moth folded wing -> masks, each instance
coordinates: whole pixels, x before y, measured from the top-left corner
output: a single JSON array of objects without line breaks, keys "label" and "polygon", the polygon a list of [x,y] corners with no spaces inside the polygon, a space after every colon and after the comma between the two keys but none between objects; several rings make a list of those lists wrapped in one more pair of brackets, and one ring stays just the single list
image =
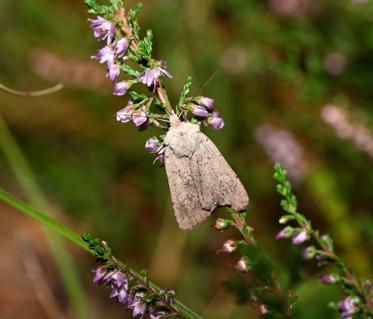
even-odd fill
[{"label": "moth folded wing", "polygon": [[212,213],[208,210],[203,209],[200,200],[200,194],[198,194],[196,186],[191,173],[190,167],[189,158],[176,156],[172,148],[166,148],[165,155],[165,164],[172,201],[173,206],[176,218],[180,228],[188,230],[193,228],[198,224],[205,220]]},{"label": "moth folded wing", "polygon": [[230,206],[236,211],[245,210],[249,202],[249,197],[243,185],[233,170],[227,162],[213,142],[207,136],[200,132],[200,142],[190,161],[192,174],[195,180],[199,180],[196,184],[198,194],[200,194],[200,200],[204,209],[212,211],[218,206]]}]

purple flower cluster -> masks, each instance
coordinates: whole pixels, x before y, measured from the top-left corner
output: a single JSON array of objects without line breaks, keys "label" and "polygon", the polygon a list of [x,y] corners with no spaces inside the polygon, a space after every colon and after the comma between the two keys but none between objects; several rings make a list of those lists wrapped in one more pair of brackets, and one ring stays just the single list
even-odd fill
[{"label": "purple flower cluster", "polygon": [[113,81],[119,77],[120,73],[120,66],[118,61],[123,58],[129,46],[129,41],[124,37],[119,39],[115,39],[116,30],[116,26],[111,22],[99,16],[95,20],[90,19],[91,23],[91,28],[93,29],[95,38],[101,41],[106,40],[106,46],[99,50],[97,54],[93,57],[101,63],[107,63],[107,76]]},{"label": "purple flower cluster", "polygon": [[157,160],[161,163],[164,163],[165,155],[165,148],[163,144],[158,137],[151,137],[146,141],[145,148],[147,151],[155,155]]},{"label": "purple flower cluster", "polygon": [[117,302],[124,305],[128,310],[132,311],[132,317],[155,319],[162,318],[169,313],[169,307],[174,303],[174,291],[171,289],[162,290],[157,296],[157,298],[154,297],[154,293],[152,293],[152,297],[149,296],[149,289],[141,282],[135,282],[134,278],[130,279],[130,275],[121,270],[109,270],[102,266],[100,266],[93,270],[94,273],[93,284],[103,284],[112,290],[110,298],[115,298]]},{"label": "purple flower cluster", "polygon": [[116,118],[118,122],[125,123],[132,121],[135,125],[141,129],[146,129],[149,125],[149,118],[147,112],[146,112],[144,107],[141,107],[136,110],[133,103],[130,100],[129,105],[128,105],[124,108],[118,111],[116,115]]},{"label": "purple flower cluster", "polygon": [[215,110],[214,100],[207,97],[201,96],[193,99],[193,103],[189,104],[189,109],[193,115],[201,118],[205,118],[207,124],[215,129],[220,129],[224,127],[224,120],[220,117],[219,112]]},{"label": "purple flower cluster", "polygon": [[338,308],[342,319],[351,319],[353,318],[353,314],[357,312],[358,310],[357,306],[359,302],[359,300],[357,297],[353,297],[349,296],[350,297],[347,297],[338,303]]}]

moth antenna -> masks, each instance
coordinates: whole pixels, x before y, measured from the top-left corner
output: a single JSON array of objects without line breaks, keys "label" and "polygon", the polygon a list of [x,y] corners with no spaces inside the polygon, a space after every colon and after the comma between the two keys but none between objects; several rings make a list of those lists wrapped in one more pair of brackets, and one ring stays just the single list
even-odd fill
[{"label": "moth antenna", "polygon": [[218,70],[214,72],[210,77],[204,84],[197,93],[196,95],[197,95],[201,94],[204,89],[215,77],[220,71]]}]

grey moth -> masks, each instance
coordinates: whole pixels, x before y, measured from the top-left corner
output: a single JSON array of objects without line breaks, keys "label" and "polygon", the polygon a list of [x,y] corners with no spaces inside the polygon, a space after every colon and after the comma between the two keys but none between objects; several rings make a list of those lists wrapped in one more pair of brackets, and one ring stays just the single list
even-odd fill
[{"label": "grey moth", "polygon": [[236,211],[244,210],[247,206],[249,201],[248,195],[243,185],[233,170],[226,161],[213,142],[204,134],[200,130],[200,125],[185,122],[181,122],[176,115],[171,115],[170,121],[171,126],[167,133],[164,143],[165,149],[165,165],[173,206],[178,224],[183,229],[189,230],[205,220],[213,211],[217,206],[229,206]]}]

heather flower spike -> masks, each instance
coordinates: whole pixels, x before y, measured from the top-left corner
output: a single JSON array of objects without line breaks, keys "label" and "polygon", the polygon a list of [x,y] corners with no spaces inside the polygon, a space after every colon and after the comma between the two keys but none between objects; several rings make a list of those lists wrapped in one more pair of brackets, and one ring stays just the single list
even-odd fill
[{"label": "heather flower spike", "polygon": [[[123,96],[129,93],[133,101],[131,109],[125,108],[117,112],[117,120],[122,123],[133,122],[141,131],[153,126],[166,130],[170,130],[171,116],[175,114],[180,115],[180,122],[191,122],[198,125],[209,126],[215,129],[220,129],[224,127],[224,122],[215,108],[215,101],[211,98],[203,96],[194,97],[189,95],[192,82],[190,77],[188,77],[178,104],[173,106],[167,97],[167,93],[162,82],[162,77],[172,78],[171,73],[166,69],[167,62],[161,59],[157,60],[152,57],[153,34],[149,29],[143,39],[140,36],[136,16],[141,7],[139,4],[134,10],[129,10],[127,16],[124,10],[112,7],[99,5],[93,0],[85,0],[90,7],[90,12],[99,15],[94,19],[89,19],[95,38],[104,42],[104,46],[92,57],[102,64],[107,63],[107,71],[106,76],[112,81],[116,81],[114,85],[113,94],[117,96]],[[156,154],[156,159],[163,163],[166,159],[165,155],[166,147],[160,147],[151,151]],[[140,93],[129,89],[137,83],[144,84],[149,90],[148,94]],[[129,65],[129,61],[136,62],[137,66]],[[104,11],[104,16],[101,15]]]},{"label": "heather flower spike", "polygon": [[87,234],[82,236],[83,240],[87,243],[96,256],[100,264],[94,271],[93,283],[103,285],[111,290],[110,297],[114,299],[121,304],[132,313],[133,318],[182,318],[201,319],[188,309],[188,316],[175,305],[175,293],[173,289],[163,289],[155,288],[154,285],[150,285],[148,280],[135,273],[129,267],[122,264],[116,260],[106,242],[93,238]]},{"label": "heather flower spike", "polygon": [[326,234],[320,235],[319,231],[313,229],[310,222],[305,216],[298,212],[298,207],[297,200],[292,191],[291,185],[287,178],[287,173],[281,164],[275,164],[275,170],[274,177],[278,183],[276,190],[283,198],[281,205],[286,214],[281,217],[280,221],[285,224],[289,222],[297,224],[298,227],[287,226],[277,235],[276,239],[291,238],[294,245],[299,245],[307,241],[313,241],[315,245],[308,246],[303,252],[303,258],[310,260],[315,259],[317,266],[321,267],[325,265],[336,266],[339,272],[331,274],[327,274],[320,277],[320,282],[327,285],[339,285],[347,295],[335,308],[339,311],[342,319],[353,319],[355,314],[359,314],[358,318],[373,318],[373,313],[371,305],[373,301],[373,295],[365,287],[362,281],[354,273],[349,270],[341,259],[334,251],[333,242],[330,236]]}]

